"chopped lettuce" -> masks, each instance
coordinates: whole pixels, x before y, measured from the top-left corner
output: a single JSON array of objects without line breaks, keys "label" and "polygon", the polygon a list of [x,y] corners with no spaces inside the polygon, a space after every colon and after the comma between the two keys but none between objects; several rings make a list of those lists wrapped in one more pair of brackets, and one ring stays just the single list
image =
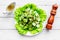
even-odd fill
[{"label": "chopped lettuce", "polygon": [[45,11],[36,7],[36,5],[32,4],[26,4],[25,6],[17,8],[14,13],[14,18],[16,21],[16,26],[15,26],[19,33],[20,34],[24,35],[27,34],[28,30],[31,34],[37,34],[35,33],[41,32],[43,27],[42,24],[46,19],[46,15]]}]

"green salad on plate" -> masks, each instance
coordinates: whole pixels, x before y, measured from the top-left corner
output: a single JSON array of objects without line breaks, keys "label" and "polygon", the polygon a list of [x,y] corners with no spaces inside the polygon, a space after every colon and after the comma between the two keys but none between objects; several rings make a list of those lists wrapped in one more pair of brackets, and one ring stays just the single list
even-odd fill
[{"label": "green salad on plate", "polygon": [[43,23],[46,19],[46,15],[45,11],[39,8],[36,8],[38,7],[34,4],[25,4],[27,5],[17,8],[14,12],[14,18],[16,21],[16,22],[15,26],[19,33],[19,34],[26,35],[29,31],[30,33],[31,34],[35,34],[42,31],[43,27]]}]

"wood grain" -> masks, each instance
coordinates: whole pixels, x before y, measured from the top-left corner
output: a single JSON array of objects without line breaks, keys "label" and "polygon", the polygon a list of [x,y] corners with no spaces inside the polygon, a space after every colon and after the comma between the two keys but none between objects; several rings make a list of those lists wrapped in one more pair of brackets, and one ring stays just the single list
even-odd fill
[{"label": "wood grain", "polygon": [[[54,23],[53,24],[53,29],[49,31],[46,31],[45,29],[39,34],[35,36],[31,37],[22,36],[18,34],[17,29],[16,31],[14,24],[15,26],[15,22],[13,18],[13,15],[12,15],[8,17],[5,16],[7,15],[3,15],[3,13],[5,10],[8,4],[10,4],[12,2],[16,2],[16,8],[19,7],[23,6],[23,5],[28,3],[32,3],[36,4],[39,8],[41,8],[45,10],[47,15],[47,19],[48,19],[48,18],[50,15],[51,8],[53,4],[57,3],[59,7],[60,5],[60,0],[17,0],[19,1],[15,0],[0,0],[0,40],[60,40],[60,6],[58,9],[56,14]],[[44,25],[44,27],[46,23],[45,21]],[[46,20],[46,21],[47,21],[47,20]]]}]

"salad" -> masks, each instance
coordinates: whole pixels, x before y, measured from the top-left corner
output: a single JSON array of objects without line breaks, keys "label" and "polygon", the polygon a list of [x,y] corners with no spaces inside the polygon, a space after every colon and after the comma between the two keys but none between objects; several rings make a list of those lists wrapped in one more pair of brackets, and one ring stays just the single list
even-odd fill
[{"label": "salad", "polygon": [[19,34],[26,35],[29,31],[31,34],[35,34],[42,31],[43,27],[42,23],[46,20],[46,15],[45,11],[39,8],[36,8],[38,7],[34,4],[27,4],[24,6],[20,7],[15,10],[14,14],[14,18],[16,21],[16,25],[15,26],[19,33]]}]

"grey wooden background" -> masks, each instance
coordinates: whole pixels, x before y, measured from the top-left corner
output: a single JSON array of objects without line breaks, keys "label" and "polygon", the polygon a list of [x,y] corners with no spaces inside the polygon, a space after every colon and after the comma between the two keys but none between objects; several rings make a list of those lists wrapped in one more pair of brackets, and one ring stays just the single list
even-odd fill
[{"label": "grey wooden background", "polygon": [[[0,0],[0,40],[60,40],[60,0]],[[32,37],[28,37],[19,35],[17,31],[14,26],[15,24],[15,20],[14,22],[13,16],[9,17],[10,18],[5,18],[6,15],[3,15],[3,13],[5,10],[7,5],[11,3],[12,2],[16,2],[16,8],[22,6],[27,3],[33,3],[37,5],[39,7],[45,10],[46,10],[47,18],[47,20],[50,14],[51,8],[53,4],[57,3],[59,7],[57,11],[57,13],[55,17],[55,20],[53,25],[53,29],[48,32],[44,29],[42,33],[41,31],[41,33],[37,35]],[[45,24],[46,24],[46,23],[45,22]]]}]

